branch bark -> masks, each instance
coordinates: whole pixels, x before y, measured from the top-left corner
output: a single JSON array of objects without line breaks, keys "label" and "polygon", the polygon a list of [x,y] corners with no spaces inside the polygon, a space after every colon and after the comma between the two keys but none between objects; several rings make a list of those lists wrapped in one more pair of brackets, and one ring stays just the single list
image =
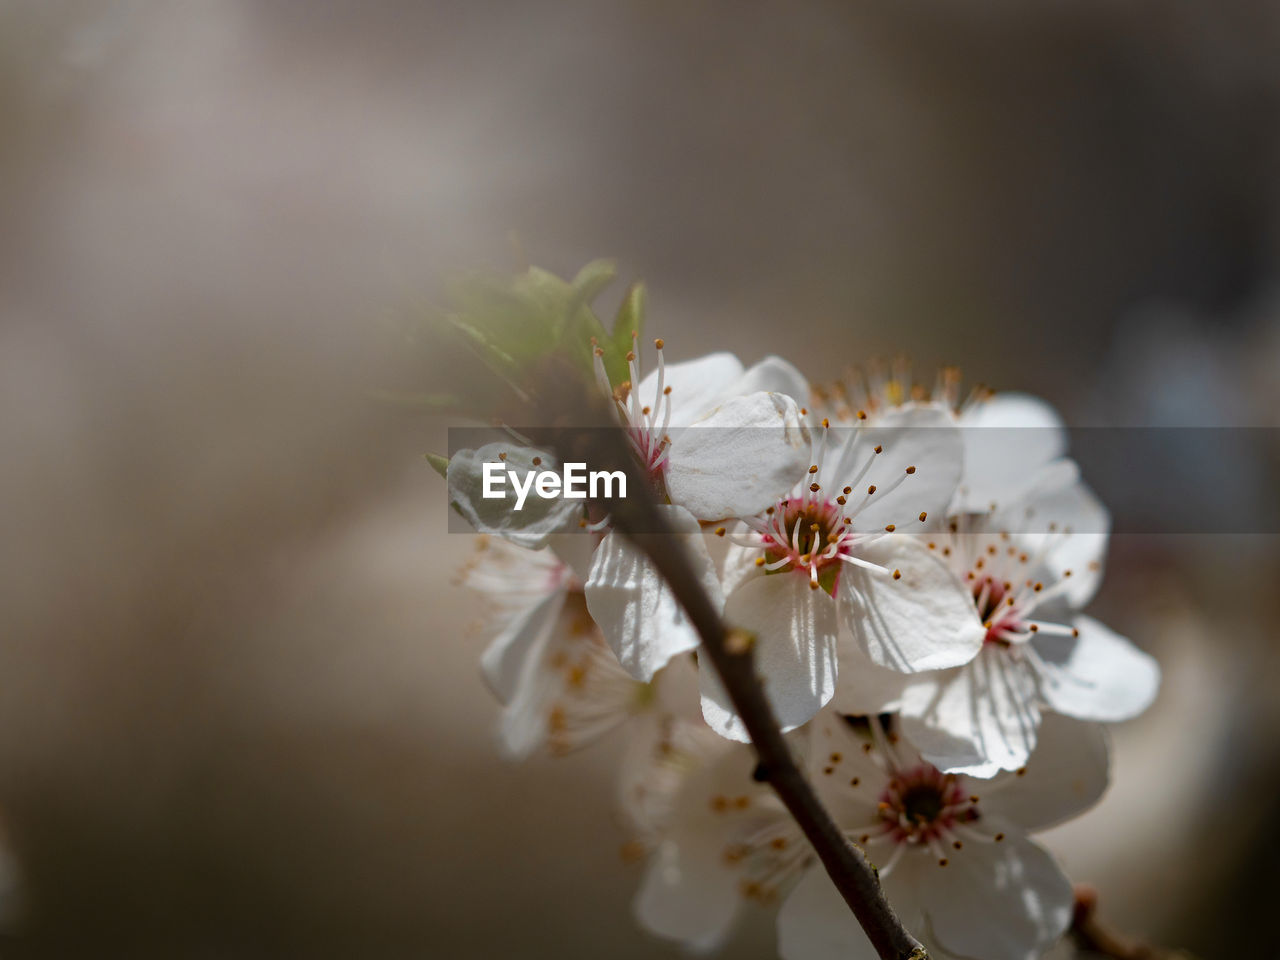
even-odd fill
[{"label": "branch bark", "polygon": [[1191,955],[1183,951],[1166,949],[1122,934],[1100,920],[1097,915],[1098,897],[1097,891],[1090,885],[1082,883],[1075,886],[1075,900],[1071,936],[1082,950],[1094,955],[1112,960],[1194,960]]},{"label": "branch bark", "polygon": [[[882,960],[929,960],[924,946],[904,928],[885,896],[877,872],[859,847],[849,841],[829,814],[797,764],[778,723],[756,670],[753,647],[741,634],[731,634],[711,600],[701,588],[689,560],[649,493],[649,478],[640,473],[622,431],[612,426],[601,429],[550,431],[544,437],[562,459],[590,463],[592,468],[621,469],[628,474],[628,498],[611,503],[613,524],[647,556],[670,587],[700,637],[702,650],[719,676],[749,734],[761,766],[760,771],[796,821]],[[608,423],[607,418],[590,416],[599,406],[595,397],[574,393],[575,378],[563,378],[547,391],[560,395],[556,407],[578,422]]]},{"label": "branch bark", "polygon": [[637,535],[624,523],[617,523],[662,574],[700,636],[703,651],[718,674],[752,740],[764,777],[795,819],[882,960],[927,960],[927,950],[901,924],[884,894],[877,873],[860,848],[848,840],[823,805],[791,754],[756,671],[753,646],[740,635],[731,634],[701,587],[687,558],[673,536],[665,548],[657,549],[661,519],[655,516],[638,529],[646,532]]}]

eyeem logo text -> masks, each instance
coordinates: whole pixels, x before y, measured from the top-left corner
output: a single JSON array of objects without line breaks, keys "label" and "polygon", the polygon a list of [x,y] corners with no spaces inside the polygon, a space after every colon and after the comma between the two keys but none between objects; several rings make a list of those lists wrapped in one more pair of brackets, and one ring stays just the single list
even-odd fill
[{"label": "eyeem logo text", "polygon": [[531,490],[544,499],[575,499],[626,498],[626,475],[621,471],[587,471],[585,463],[566,462],[559,473],[553,470],[530,470],[521,478],[517,471],[509,469],[504,463],[487,462],[483,466],[483,478],[482,497],[486,499],[506,499],[505,487],[509,483],[517,498],[513,510],[521,510]]}]

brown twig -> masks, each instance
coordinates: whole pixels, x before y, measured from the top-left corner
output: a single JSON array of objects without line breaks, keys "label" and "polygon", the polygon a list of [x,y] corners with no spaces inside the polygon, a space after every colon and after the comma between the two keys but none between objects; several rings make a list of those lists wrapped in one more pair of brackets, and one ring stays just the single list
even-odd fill
[{"label": "brown twig", "polygon": [[[564,459],[586,462],[594,468],[623,469],[628,475],[628,498],[611,504],[613,524],[647,556],[668,584],[701,639],[701,648],[720,678],[751,739],[760,764],[760,776],[770,784],[797,823],[882,960],[929,960],[924,946],[905,929],[886,898],[876,870],[859,847],[849,841],[828,813],[799,767],[781,731],[756,669],[752,644],[740,633],[731,633],[700,583],[682,546],[647,492],[647,478],[641,475],[619,429],[590,429],[566,434],[553,431],[549,438]],[[572,410],[578,423],[594,405],[592,398],[579,396],[567,405],[563,403],[570,381],[558,382],[562,410]]]},{"label": "brown twig", "polygon": [[1157,946],[1123,935],[1100,920],[1097,915],[1098,894],[1095,888],[1088,884],[1076,884],[1075,889],[1075,899],[1071,935],[1081,950],[1113,960],[1193,960],[1190,954]]}]

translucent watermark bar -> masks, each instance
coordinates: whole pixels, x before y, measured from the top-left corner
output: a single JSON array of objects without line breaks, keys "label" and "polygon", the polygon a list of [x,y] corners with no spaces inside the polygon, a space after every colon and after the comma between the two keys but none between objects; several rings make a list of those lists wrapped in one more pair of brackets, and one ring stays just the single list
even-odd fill
[{"label": "translucent watermark bar", "polygon": [[[896,481],[904,464],[915,469],[894,489],[911,515],[912,492],[951,486],[955,491],[945,513],[999,513],[1002,527],[1012,534],[1043,532],[1053,509],[1019,510],[1051,499],[1053,485],[1071,485],[1077,476],[1107,508],[1096,515],[1077,516],[1073,532],[1124,534],[1280,534],[1280,429],[1264,427],[1081,427],[1064,429],[984,427],[878,429],[874,427],[834,425],[827,430],[809,428],[804,458],[809,466],[821,465],[820,475],[797,469],[794,489],[778,491],[782,500],[817,481],[821,489],[808,495],[817,500],[841,496],[845,487],[857,488],[853,496],[866,496],[879,472]],[[502,491],[512,509],[527,510],[534,499],[579,499],[585,519],[593,523],[605,519],[616,499],[645,492],[666,503],[665,472],[671,468],[668,459],[652,468],[638,460],[624,478],[614,464],[593,464],[590,452],[630,443],[626,428],[456,427],[449,430],[449,455],[497,444],[496,450],[532,450],[537,466],[528,458],[509,465],[493,457],[493,489]],[[723,450],[759,447],[743,429],[692,426],[668,431],[671,447]],[[746,457],[713,480],[728,487],[746,482],[760,466]],[[457,512],[442,504],[449,514],[448,530],[454,534],[475,532]],[[562,461],[556,451],[574,451],[572,460]],[[931,526],[946,518],[935,513]]]}]

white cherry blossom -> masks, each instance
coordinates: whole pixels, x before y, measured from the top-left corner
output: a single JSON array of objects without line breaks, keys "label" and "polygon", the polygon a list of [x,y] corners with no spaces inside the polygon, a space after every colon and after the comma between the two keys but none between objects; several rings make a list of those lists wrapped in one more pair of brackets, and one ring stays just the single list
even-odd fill
[{"label": "white cherry blossom", "polygon": [[[943,774],[916,756],[882,719],[853,718],[823,711],[805,738],[808,765],[829,811],[849,839],[864,846],[878,868],[886,893],[906,927],[940,955],[979,956],[987,960],[1030,960],[1041,955],[1065,930],[1071,915],[1072,887],[1049,855],[1026,835],[1078,814],[1098,800],[1109,781],[1106,741],[1100,728],[1057,717],[1045,725],[1046,759],[990,782]],[[687,777],[671,805],[666,834],[653,855],[636,900],[637,919],[651,932],[704,950],[723,941],[745,902],[781,903],[778,918],[779,951],[784,960],[870,960],[877,955],[797,827],[770,792],[752,779],[754,760],[748,748],[732,746]]]},{"label": "white cherry blossom", "polygon": [[932,390],[913,379],[910,364],[900,357],[888,366],[872,361],[864,371],[852,369],[849,383],[839,382],[815,392],[815,406],[828,408],[833,422],[853,422],[861,411],[874,416],[885,411],[928,402],[948,412],[961,429],[965,468],[949,513],[984,512],[994,503],[1013,502],[1038,485],[1039,472],[1065,455],[1067,448],[1067,431],[1059,414],[1044,400],[1019,392],[996,392],[978,383],[965,394],[960,368],[943,366],[938,372]]},{"label": "white cherry blossom", "polygon": [[[676,536],[653,539],[650,549],[684,549],[705,591],[719,609],[724,595],[698,523],[762,509],[792,486],[805,469],[809,441],[796,400],[769,388],[808,393],[804,379],[786,362],[772,356],[745,371],[732,354],[720,353],[685,363],[666,365],[663,340],[656,340],[657,369],[642,381],[635,349],[627,357],[632,379],[611,390],[598,347],[595,366],[600,387],[613,397],[618,416],[658,495],[672,501],[659,507]],[[647,681],[672,658],[696,648],[700,640],[669,587],[641,549],[620,534],[610,532],[596,550],[585,589],[589,609],[623,666],[637,679]]]},{"label": "white cherry blossom", "polygon": [[[932,670],[966,663],[981,650],[983,631],[964,616],[972,606],[967,591],[921,543],[900,533],[922,527],[933,510],[942,511],[952,498],[961,469],[960,435],[946,412],[932,405],[909,405],[840,429],[823,422],[806,479],[761,515],[745,519],[725,562],[726,620],[756,635],[756,655],[774,709],[785,731],[803,724],[834,696],[840,660],[839,639],[843,629],[871,662],[898,671]],[[746,740],[746,733],[716,676],[704,673],[704,717],[713,728],[728,738]]]},{"label": "white cherry blossom", "polygon": [[955,580],[968,588],[971,600],[967,618],[984,630],[981,654],[964,667],[908,677],[899,701],[905,734],[930,762],[945,770],[984,776],[1021,767],[1035,748],[1043,710],[1049,710],[1092,721],[1119,721],[1139,714],[1151,703],[1159,684],[1157,662],[1100,623],[1079,612],[1095,592],[1100,578],[1108,521],[1106,511],[1074,473],[1074,465],[1067,461],[1041,473],[1045,488],[1030,492],[1023,501],[985,514],[951,517],[945,530],[929,537],[927,546],[947,563]]},{"label": "white cherry blossom", "polygon": [[609,382],[603,362],[603,348],[595,347],[595,371],[598,387],[612,399],[618,419],[661,498],[684,507],[699,520],[712,521],[760,512],[791,487],[807,466],[809,438],[799,412],[809,396],[807,383],[795,368],[781,358],[770,356],[746,370],[735,356],[724,351],[682,363],[666,364],[663,339],[655,340],[656,368],[641,380],[639,347],[635,340],[627,357],[630,379],[614,386]]},{"label": "white cherry blossom", "polygon": [[591,742],[628,720],[635,720],[646,726],[657,724],[661,716],[693,717],[696,707],[696,684],[691,663],[678,663],[642,684],[625,671],[609,649],[587,610],[581,584],[570,567],[550,550],[529,551],[497,538],[487,538],[460,577],[465,585],[482,594],[488,616],[481,626],[490,641],[481,658],[482,675],[503,706],[499,732],[505,753],[519,759],[544,748],[561,755]]}]

